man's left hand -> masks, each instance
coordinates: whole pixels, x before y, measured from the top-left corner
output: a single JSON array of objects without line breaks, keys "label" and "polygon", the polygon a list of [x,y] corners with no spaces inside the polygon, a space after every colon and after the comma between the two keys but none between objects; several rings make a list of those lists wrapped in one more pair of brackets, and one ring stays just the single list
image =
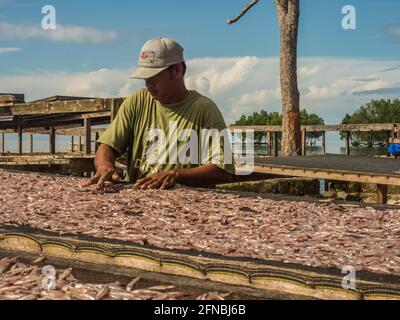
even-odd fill
[{"label": "man's left hand", "polygon": [[134,188],[137,189],[143,189],[141,190],[150,189],[165,189],[170,188],[176,185],[177,182],[178,172],[177,170],[170,170],[170,171],[158,173],[151,176],[137,181]]}]

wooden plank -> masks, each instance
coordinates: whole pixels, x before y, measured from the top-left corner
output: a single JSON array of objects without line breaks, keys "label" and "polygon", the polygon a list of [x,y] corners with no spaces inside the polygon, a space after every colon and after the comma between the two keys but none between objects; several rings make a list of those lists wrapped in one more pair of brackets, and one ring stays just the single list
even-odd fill
[{"label": "wooden plank", "polygon": [[[262,173],[273,174],[287,176],[305,177],[332,180],[346,181],[379,184],[400,186],[400,176],[395,176],[365,173],[366,172],[356,172],[341,170],[315,169],[285,166],[267,165],[261,165],[259,164],[254,166],[253,172]],[[240,169],[241,165],[236,165],[237,169]]]},{"label": "wooden plank", "polygon": [[[14,103],[25,103],[25,96],[24,94],[8,93],[0,93],[0,102],[3,96],[4,97],[13,97],[11,98]],[[10,98],[4,98],[5,100]]]},{"label": "wooden plank", "polygon": [[87,155],[91,154],[91,120],[90,118],[86,118],[85,120],[84,118],[84,130],[85,136],[84,140],[85,144],[85,154]]},{"label": "wooden plank", "polygon": [[20,116],[25,115],[51,114],[60,113],[88,112],[110,111],[112,106],[105,104],[105,99],[94,99],[92,100],[75,100],[67,101],[45,102],[34,103],[20,104],[16,104],[10,108],[11,114]]},{"label": "wooden plank", "polygon": [[43,116],[38,119],[20,119],[19,122],[26,128],[45,127],[51,125],[55,127],[65,125],[72,124],[74,123],[81,127],[82,125],[82,120],[87,119],[92,119],[92,123],[96,125],[105,124],[109,124],[110,120],[110,112],[95,112],[97,113],[83,114],[78,114],[60,115],[56,117],[53,115],[50,117]]},{"label": "wooden plank", "polygon": [[378,184],[377,187],[377,203],[383,204],[387,204],[388,196],[388,186],[386,185]]},{"label": "wooden plank", "polygon": [[16,98],[12,95],[0,95],[0,105],[1,107],[6,106],[12,106],[16,102]]}]

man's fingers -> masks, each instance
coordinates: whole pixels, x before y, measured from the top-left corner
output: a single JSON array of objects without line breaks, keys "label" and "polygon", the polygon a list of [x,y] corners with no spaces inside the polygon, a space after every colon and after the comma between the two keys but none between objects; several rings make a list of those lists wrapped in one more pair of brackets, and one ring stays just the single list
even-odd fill
[{"label": "man's fingers", "polygon": [[150,189],[159,189],[161,186],[163,182],[163,180],[159,179],[161,180],[157,180],[150,184],[147,188]]},{"label": "man's fingers", "polygon": [[117,172],[114,172],[112,176],[112,180],[115,181],[121,180],[121,178]]},{"label": "man's fingers", "polygon": [[97,182],[98,187],[103,187],[105,183],[105,182],[110,180],[115,171],[113,169],[109,169],[99,178],[98,183]]},{"label": "man's fingers", "polygon": [[151,179],[149,180],[138,187],[143,190],[148,189],[150,185],[151,185],[156,181],[153,179]]},{"label": "man's fingers", "polygon": [[176,182],[176,181],[175,177],[169,176],[167,176],[167,177],[161,186],[161,189],[167,189],[172,187],[175,186]]},{"label": "man's fingers", "polygon": [[94,176],[83,184],[80,186],[84,187],[88,187],[94,184],[97,184],[100,177],[100,175],[96,173]]},{"label": "man's fingers", "polygon": [[148,177],[143,179],[137,180],[137,181],[134,187],[136,189],[140,189],[142,185],[151,180],[152,180],[151,177]]}]

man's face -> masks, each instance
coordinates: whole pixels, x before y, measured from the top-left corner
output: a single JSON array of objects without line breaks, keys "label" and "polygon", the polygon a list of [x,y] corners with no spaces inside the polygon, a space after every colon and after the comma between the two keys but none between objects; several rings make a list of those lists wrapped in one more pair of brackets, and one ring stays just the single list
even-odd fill
[{"label": "man's face", "polygon": [[151,78],[145,80],[146,86],[153,98],[161,102],[167,102],[171,92],[171,89],[173,89],[173,80],[170,72],[167,68],[155,76]]},{"label": "man's face", "polygon": [[151,78],[145,80],[146,86],[153,98],[163,103],[169,103],[171,96],[173,96],[174,91],[177,86],[177,82],[180,81],[183,76],[182,71],[182,65],[178,65],[164,70],[155,76]]}]

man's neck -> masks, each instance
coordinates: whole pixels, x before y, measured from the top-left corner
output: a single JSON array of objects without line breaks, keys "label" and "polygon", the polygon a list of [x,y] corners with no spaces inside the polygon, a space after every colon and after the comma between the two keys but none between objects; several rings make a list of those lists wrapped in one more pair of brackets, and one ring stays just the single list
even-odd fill
[{"label": "man's neck", "polygon": [[185,85],[178,87],[166,102],[163,103],[168,104],[176,104],[184,101],[189,97],[190,93],[185,86]]}]

